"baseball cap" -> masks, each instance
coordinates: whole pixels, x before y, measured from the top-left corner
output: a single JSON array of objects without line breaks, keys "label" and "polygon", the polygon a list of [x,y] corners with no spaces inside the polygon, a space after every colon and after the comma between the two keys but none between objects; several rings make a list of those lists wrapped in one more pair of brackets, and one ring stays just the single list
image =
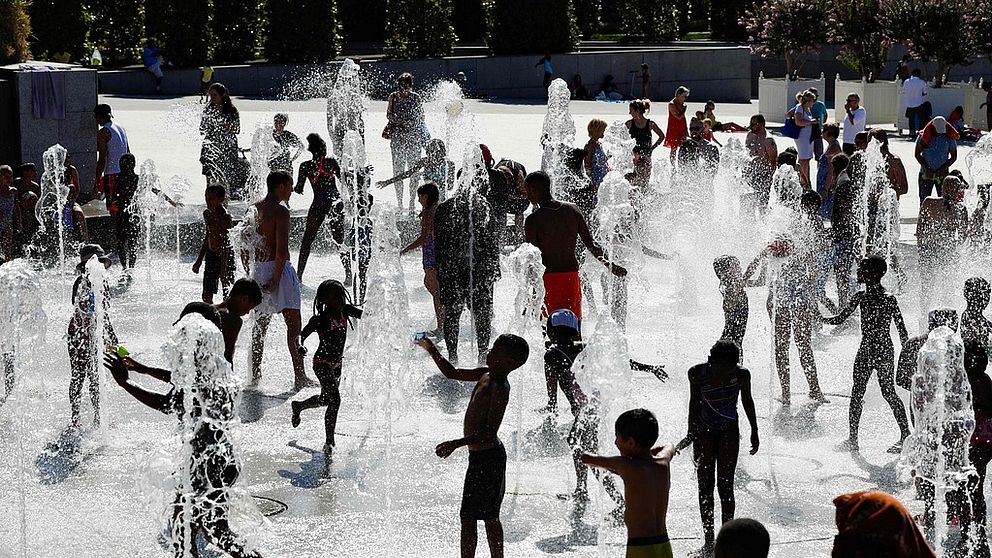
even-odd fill
[{"label": "baseball cap", "polygon": [[552,313],[549,318],[549,326],[552,327],[562,326],[569,327],[578,333],[578,320],[575,314],[571,310],[565,309],[559,309]]}]

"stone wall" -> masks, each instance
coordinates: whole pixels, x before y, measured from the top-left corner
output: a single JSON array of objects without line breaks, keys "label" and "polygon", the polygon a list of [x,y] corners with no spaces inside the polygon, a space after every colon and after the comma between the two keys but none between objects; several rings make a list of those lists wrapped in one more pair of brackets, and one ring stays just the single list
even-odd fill
[{"label": "stone wall", "polygon": [[82,191],[89,191],[94,177],[96,164],[96,126],[93,115],[93,109],[97,102],[97,74],[95,70],[71,65],[51,64],[65,69],[65,105],[66,114],[64,119],[38,118],[33,117],[31,72],[22,70],[18,65],[0,67],[0,164],[18,165],[23,162],[33,162],[38,165],[39,176],[42,171],[42,153],[56,142],[66,148],[79,172]]}]

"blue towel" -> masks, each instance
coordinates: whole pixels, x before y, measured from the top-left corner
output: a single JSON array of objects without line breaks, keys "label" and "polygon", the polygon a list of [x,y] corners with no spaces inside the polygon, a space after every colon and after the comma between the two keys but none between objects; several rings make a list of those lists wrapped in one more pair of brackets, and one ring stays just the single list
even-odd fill
[{"label": "blue towel", "polygon": [[58,70],[36,70],[31,72],[32,96],[32,106],[34,118],[44,118],[65,119],[66,112],[65,107],[65,74]]}]

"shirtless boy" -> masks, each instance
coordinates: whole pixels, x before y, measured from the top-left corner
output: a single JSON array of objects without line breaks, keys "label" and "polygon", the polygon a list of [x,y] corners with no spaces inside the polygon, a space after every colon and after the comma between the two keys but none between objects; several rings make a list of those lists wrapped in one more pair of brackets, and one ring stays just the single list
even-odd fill
[{"label": "shirtless boy", "polygon": [[294,389],[298,390],[316,384],[305,375],[303,356],[298,352],[297,339],[301,332],[301,294],[299,278],[290,261],[289,242],[290,212],[284,204],[288,202],[293,192],[293,180],[290,174],[282,170],[270,172],[266,180],[267,192],[265,198],[254,204],[257,214],[257,232],[262,238],[262,245],[256,248],[255,263],[252,276],[262,288],[264,294],[262,303],[256,309],[258,315],[253,330],[251,384],[256,385],[261,376],[261,366],[265,336],[272,314],[281,313],[287,326],[287,340],[294,370]]},{"label": "shirtless boy", "polygon": [[593,239],[585,219],[576,205],[552,199],[550,176],[542,171],[529,173],[525,179],[525,186],[528,199],[538,208],[525,219],[526,241],[538,247],[542,254],[542,261],[545,266],[544,282],[546,290],[545,299],[545,312],[549,313],[557,309],[568,308],[581,320],[581,287],[578,270],[579,266],[576,254],[576,247],[579,237],[590,252],[617,276],[624,277],[627,272],[623,267],[610,263],[601,247]]},{"label": "shirtless boy", "polygon": [[469,465],[465,480],[461,510],[461,557],[474,558],[477,544],[477,521],[484,521],[491,557],[502,558],[504,541],[499,515],[505,489],[506,451],[497,434],[508,403],[510,388],[507,375],[525,363],[529,353],[528,343],[522,338],[514,335],[505,334],[496,339],[486,358],[486,365],[475,369],[456,369],[438,350],[430,339],[425,338],[417,341],[431,356],[443,375],[450,379],[476,383],[464,419],[463,438],[443,442],[436,447],[436,455],[445,459],[459,447],[469,446]]},{"label": "shirtless boy", "polygon": [[652,449],[658,437],[658,423],[654,415],[646,409],[633,409],[625,412],[619,416],[615,424],[616,439],[615,444],[620,452],[620,456],[606,457],[583,454],[582,462],[591,466],[606,469],[620,476],[624,482],[626,506],[625,521],[628,532],[626,558],[671,558],[673,554],[667,531],[666,518],[669,500],[670,480],[670,461],[675,453],[674,447],[667,445],[661,448]]},{"label": "shirtless boy", "polygon": [[233,266],[228,236],[228,231],[233,225],[231,217],[224,206],[225,192],[224,187],[219,185],[207,186],[205,193],[206,208],[203,213],[205,228],[205,234],[198,257],[193,266],[193,274],[198,274],[202,264],[206,263],[203,279],[202,300],[208,304],[213,304],[213,296],[218,292],[218,283],[222,284],[225,297],[233,279]]},{"label": "shirtless boy", "polygon": [[775,140],[767,134],[765,118],[759,114],[751,117],[748,127],[749,131],[745,139],[745,145],[751,157],[746,167],[746,176],[753,192],[746,197],[750,200],[752,214],[756,207],[762,214],[767,208],[772,178],[777,165],[778,152]]}]

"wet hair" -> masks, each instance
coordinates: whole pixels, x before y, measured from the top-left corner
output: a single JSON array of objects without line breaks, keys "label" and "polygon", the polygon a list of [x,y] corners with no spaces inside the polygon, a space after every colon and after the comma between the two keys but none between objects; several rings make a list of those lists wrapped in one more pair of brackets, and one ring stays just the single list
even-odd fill
[{"label": "wet hair", "polygon": [[288,123],[289,118],[288,114],[284,113],[278,113],[274,115],[274,121],[278,121],[283,123],[284,124]]},{"label": "wet hair", "polygon": [[594,118],[589,121],[587,128],[587,132],[591,135],[597,131],[604,131],[608,128],[608,124],[605,120],[598,118]]},{"label": "wet hair", "polygon": [[564,162],[567,168],[574,173],[582,175],[583,170],[583,164],[586,153],[584,149],[578,148],[572,148],[565,153]]},{"label": "wet hair", "polygon": [[429,155],[432,150],[438,152],[440,158],[444,159],[447,155],[447,151],[446,146],[442,139],[435,138],[428,141],[425,147],[425,152]]},{"label": "wet hair", "polygon": [[835,175],[838,175],[846,169],[847,169],[850,162],[850,158],[846,155],[842,153],[836,155],[832,158],[830,162],[833,169]]},{"label": "wet hair", "polygon": [[974,340],[970,340],[964,344],[964,366],[966,373],[970,376],[975,375],[984,374],[988,366],[989,360],[988,350],[979,342]]},{"label": "wet hair", "polygon": [[825,137],[829,136],[833,138],[839,137],[840,133],[840,126],[836,123],[828,123],[823,126],[822,131],[822,135]]},{"label": "wet hair", "polygon": [[646,99],[637,99],[629,102],[629,109],[634,110],[642,114],[646,114],[650,109],[650,100]]},{"label": "wet hair", "polygon": [[761,114],[755,114],[749,119],[759,123],[761,126],[765,126],[766,122],[765,117]]},{"label": "wet hair", "polygon": [[708,362],[715,364],[729,366],[736,366],[740,359],[740,348],[735,341],[724,339],[719,340],[711,347]]},{"label": "wet hair", "polygon": [[798,158],[798,154],[793,148],[788,148],[782,152],[778,154],[776,161],[777,166],[787,165],[791,167],[795,167],[797,163]]},{"label": "wet hair", "polygon": [[306,136],[307,144],[307,150],[313,154],[327,155],[327,149],[326,142],[316,133],[311,133]]},{"label": "wet hair", "polygon": [[221,112],[225,114],[239,115],[237,108],[234,106],[227,87],[221,83],[215,82],[209,86],[209,90],[218,93],[221,98]]},{"label": "wet hair", "polygon": [[983,308],[989,305],[991,289],[989,281],[981,277],[971,277],[965,281],[964,288],[964,297],[969,306],[975,306]]},{"label": "wet hair", "polygon": [[882,256],[872,255],[861,260],[859,267],[862,270],[871,277],[880,280],[887,273],[888,265],[886,261]]},{"label": "wet hair", "polygon": [[403,85],[405,84],[413,88],[413,74],[407,72],[403,72],[397,79],[397,85]]},{"label": "wet hair", "polygon": [[947,188],[961,189],[963,186],[963,181],[958,177],[952,174],[948,174],[950,175],[945,176],[940,186],[941,193],[942,197],[944,194],[944,189]]},{"label": "wet hair", "polygon": [[928,330],[931,331],[942,326],[949,326],[952,330],[957,331],[959,323],[958,314],[957,310],[953,308],[938,308],[931,310],[928,314]]},{"label": "wet hair", "polygon": [[272,192],[278,187],[284,184],[292,184],[293,182],[292,176],[286,170],[276,170],[270,172],[266,179],[267,192]]},{"label": "wet hair", "polygon": [[544,193],[550,195],[551,189],[551,180],[549,175],[543,171],[534,171],[525,176],[525,184],[539,189]]},{"label": "wet hair", "polygon": [[626,411],[619,416],[615,423],[615,433],[624,438],[633,439],[640,448],[650,449],[656,443],[659,433],[659,426],[656,417],[647,409],[639,408]]},{"label": "wet hair", "polygon": [[529,346],[526,340],[519,336],[511,334],[502,334],[494,342],[493,347],[499,346],[505,349],[505,353],[510,359],[514,365],[514,369],[518,368],[527,362],[529,354]]},{"label": "wet hair", "polygon": [[439,200],[439,190],[437,184],[431,181],[429,181],[420,185],[417,189],[417,195],[427,195],[427,207],[431,207],[437,204]]},{"label": "wet hair", "polygon": [[739,269],[740,265],[740,261],[736,256],[730,255],[723,255],[716,258],[713,263],[714,270],[717,276],[722,279],[722,276],[725,275],[731,266],[736,264]]},{"label": "wet hair", "polygon": [[261,303],[263,296],[260,286],[254,279],[248,278],[240,278],[234,282],[229,292],[229,298],[241,296],[247,296],[252,301],[256,303]]},{"label": "wet hair", "polygon": [[807,207],[812,210],[817,210],[820,206],[823,200],[817,192],[810,190],[801,195],[800,204],[803,207]]},{"label": "wet hair", "polygon": [[676,89],[675,96],[684,95],[688,96],[690,92],[690,89],[684,86],[680,86]]},{"label": "wet hair", "polygon": [[13,175],[13,169],[8,165],[0,165],[0,174]]},{"label": "wet hair", "polygon": [[37,171],[36,163],[31,162],[25,162],[21,164],[19,169],[21,173],[28,171]]},{"label": "wet hair", "polygon": [[219,313],[213,305],[200,301],[188,303],[181,312],[179,318],[173,325],[175,325],[185,317],[190,314],[196,314],[201,316],[208,321],[212,323],[220,330],[222,329],[221,320]]},{"label": "wet hair", "polygon": [[717,536],[715,546],[715,555],[720,558],[767,558],[770,547],[770,536],[763,524],[753,519],[747,518],[737,518],[724,523]]},{"label": "wet hair", "polygon": [[876,140],[883,146],[888,146],[888,138],[887,133],[885,130],[878,128],[873,128],[869,134],[871,138]]},{"label": "wet hair", "polygon": [[135,156],[131,153],[125,153],[120,156],[119,162],[119,166],[124,169],[133,171],[136,167],[136,160]]},{"label": "wet hair", "polygon": [[341,282],[335,279],[327,279],[319,284],[315,294],[313,305],[313,316],[323,316],[329,310],[323,299],[330,295],[335,294],[340,295],[343,305],[348,304],[350,299],[347,290]]},{"label": "wet hair", "polygon": [[211,185],[205,188],[205,193],[212,195],[222,200],[224,200],[226,196],[226,191],[224,187],[220,185]]},{"label": "wet hair", "polygon": [[867,145],[869,136],[869,133],[865,131],[860,131],[855,136],[855,145]]}]

